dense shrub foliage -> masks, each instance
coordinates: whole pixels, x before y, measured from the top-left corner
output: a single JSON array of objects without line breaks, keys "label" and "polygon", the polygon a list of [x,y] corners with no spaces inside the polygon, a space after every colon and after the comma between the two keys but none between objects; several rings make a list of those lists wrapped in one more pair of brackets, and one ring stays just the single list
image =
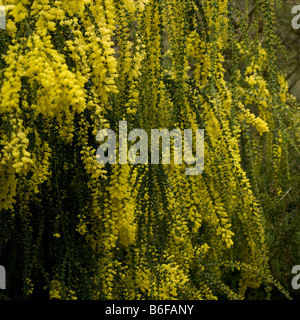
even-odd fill
[{"label": "dense shrub foliage", "polygon": [[[299,185],[299,111],[295,98],[289,94],[287,82],[276,61],[279,42],[274,29],[273,1],[257,0],[254,8],[250,7],[251,1],[244,1],[241,7],[228,0],[20,0],[6,1],[7,25],[0,35],[0,88],[0,263],[7,269],[7,290],[0,293],[2,299],[26,299],[30,298],[61,299],[227,299],[290,297],[290,278],[285,276],[300,255],[297,246],[297,221]],[[202,175],[186,176],[185,165],[133,165],[129,164],[101,165],[96,160],[97,141],[96,134],[102,128],[110,128],[117,132],[120,120],[127,120],[128,130],[139,127],[149,133],[154,128],[205,129],[205,166]],[[279,244],[280,252],[291,259],[281,271],[274,262],[279,260],[276,231],[285,237],[286,250]],[[252,24],[248,19],[251,8]]]}]

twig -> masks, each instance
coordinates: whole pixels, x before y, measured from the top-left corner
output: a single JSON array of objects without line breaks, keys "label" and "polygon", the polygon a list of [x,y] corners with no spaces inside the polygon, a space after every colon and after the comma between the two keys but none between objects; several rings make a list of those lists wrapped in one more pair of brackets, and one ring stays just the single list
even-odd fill
[{"label": "twig", "polygon": [[278,200],[281,201],[292,189],[292,187],[290,187],[288,191],[282,196],[283,197]]}]

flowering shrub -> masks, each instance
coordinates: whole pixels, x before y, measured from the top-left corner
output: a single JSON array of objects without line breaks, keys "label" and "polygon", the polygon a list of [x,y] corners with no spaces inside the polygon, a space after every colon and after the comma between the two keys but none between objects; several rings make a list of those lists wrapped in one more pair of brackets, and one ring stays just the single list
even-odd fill
[{"label": "flowering shrub", "polygon": [[[62,299],[216,299],[220,298],[241,299],[247,297],[247,290],[264,287],[268,293],[274,285],[284,294],[289,295],[273,277],[268,263],[269,251],[266,235],[267,224],[260,192],[263,172],[267,169],[269,182],[275,195],[282,195],[282,180],[289,178],[289,145],[299,144],[298,120],[295,99],[289,95],[286,81],[276,66],[276,39],[272,26],[273,12],[272,1],[260,0],[257,9],[257,24],[264,17],[264,34],[251,34],[247,28],[234,28],[234,16],[239,13],[242,27],[244,16],[229,0],[121,0],[20,0],[7,2],[6,30],[1,30],[0,87],[0,262],[8,269],[6,298],[25,298],[43,294],[45,298]],[[121,120],[127,120],[129,128],[141,128],[148,132],[153,128],[205,128],[205,167],[202,176],[186,176],[184,165],[100,165],[96,158],[97,147],[96,134],[100,128],[116,128]],[[294,112],[294,117],[289,119],[284,114]]]}]

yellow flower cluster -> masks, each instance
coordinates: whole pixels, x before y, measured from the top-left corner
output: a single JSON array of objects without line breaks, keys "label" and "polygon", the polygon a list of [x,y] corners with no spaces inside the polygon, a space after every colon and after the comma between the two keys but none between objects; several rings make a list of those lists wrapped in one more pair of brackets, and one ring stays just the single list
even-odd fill
[{"label": "yellow flower cluster", "polygon": [[202,85],[207,85],[208,77],[211,76],[211,58],[209,53],[211,50],[211,45],[201,41],[199,34],[194,30],[189,36],[187,40],[187,54],[196,60],[194,73],[195,77]]},{"label": "yellow flower cluster", "polygon": [[30,152],[28,152],[29,139],[27,137],[28,129],[23,127],[23,123],[21,119],[17,119],[12,116],[7,116],[9,123],[11,127],[11,131],[9,135],[4,135],[2,139],[0,139],[0,143],[3,147],[0,154],[0,174],[1,178],[0,183],[0,209],[12,209],[12,207],[16,190],[16,174],[25,175],[31,168],[33,163]]},{"label": "yellow flower cluster", "polygon": [[[276,122],[272,109],[277,109],[288,100],[288,88],[283,76],[278,77],[280,102],[274,103],[273,94],[263,73],[269,54],[261,45],[255,46],[256,51],[252,58],[251,46],[243,42],[234,45],[247,62],[244,74],[240,71],[235,74],[235,87],[225,79],[225,53],[231,43],[229,13],[231,1],[203,0],[200,7],[195,1],[168,0],[164,1],[146,0],[85,0],[75,1],[23,0],[13,2],[6,32],[11,38],[4,57],[5,67],[1,70],[0,125],[0,210],[14,210],[14,202],[19,189],[22,207],[20,215],[28,233],[33,232],[30,224],[44,202],[57,207],[42,209],[43,219],[49,218],[54,249],[59,242],[59,254],[64,257],[61,267],[54,266],[55,275],[50,282],[50,299],[78,299],[81,292],[76,284],[65,284],[62,279],[67,267],[71,277],[74,263],[91,282],[89,295],[96,299],[217,299],[219,291],[234,299],[244,298],[247,288],[259,288],[264,274],[268,273],[264,218],[249,177],[243,165],[240,147],[242,137],[247,139],[246,148],[250,149],[254,172],[263,160],[261,139],[266,138],[267,152],[272,158],[274,184],[278,184],[283,151],[283,131],[273,135]],[[198,176],[185,176],[186,165],[100,165],[96,158],[96,133],[103,128],[114,128],[121,119],[127,120],[129,128],[138,127],[148,132],[153,128],[205,129],[205,166],[203,174]],[[236,293],[221,280],[237,265],[240,269],[239,287]],[[81,251],[75,258],[72,251],[79,242]],[[75,260],[82,256],[91,258],[88,262]],[[30,295],[34,287],[28,280],[27,284]],[[49,198],[40,191],[49,192]],[[72,226],[73,230],[66,230],[67,226]],[[42,233],[39,225],[37,235]]]},{"label": "yellow flower cluster", "polygon": [[120,246],[124,246],[126,248],[135,242],[136,225],[135,216],[135,203],[136,191],[132,188],[136,174],[130,172],[130,165],[122,165],[124,166],[114,168],[114,173],[111,178],[109,191],[109,196],[104,204],[105,209],[103,218],[104,228],[104,232],[103,236],[104,240],[104,246],[105,250],[109,251],[116,246],[118,241]]},{"label": "yellow flower cluster", "polygon": [[63,287],[60,281],[56,280],[52,280],[50,286],[50,299],[53,300],[59,300],[63,299],[72,300],[77,300],[77,297],[75,292],[74,291],[74,290]]}]

